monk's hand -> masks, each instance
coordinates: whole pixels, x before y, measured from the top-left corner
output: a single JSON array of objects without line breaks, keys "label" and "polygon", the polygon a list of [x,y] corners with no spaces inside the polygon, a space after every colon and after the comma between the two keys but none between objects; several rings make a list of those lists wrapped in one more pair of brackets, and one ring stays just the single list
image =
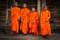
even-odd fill
[{"label": "monk's hand", "polygon": [[21,21],[22,22],[23,22],[22,18]]},{"label": "monk's hand", "polygon": [[48,19],[46,19],[46,22],[50,20]]},{"label": "monk's hand", "polygon": [[18,20],[20,20],[20,17],[18,17]]},{"label": "monk's hand", "polygon": [[35,20],[32,22],[35,23]]}]

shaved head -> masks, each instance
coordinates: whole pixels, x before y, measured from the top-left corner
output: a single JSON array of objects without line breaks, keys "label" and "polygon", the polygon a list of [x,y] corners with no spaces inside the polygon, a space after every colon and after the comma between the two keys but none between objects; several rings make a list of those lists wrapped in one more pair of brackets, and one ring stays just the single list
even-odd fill
[{"label": "shaved head", "polygon": [[25,9],[27,6],[27,4],[24,3],[23,6]]},{"label": "shaved head", "polygon": [[32,11],[35,11],[35,8],[33,6]]},{"label": "shaved head", "polygon": [[15,1],[14,6],[18,6],[18,3],[16,2]]},{"label": "shaved head", "polygon": [[48,9],[47,6],[44,6],[44,9]]}]

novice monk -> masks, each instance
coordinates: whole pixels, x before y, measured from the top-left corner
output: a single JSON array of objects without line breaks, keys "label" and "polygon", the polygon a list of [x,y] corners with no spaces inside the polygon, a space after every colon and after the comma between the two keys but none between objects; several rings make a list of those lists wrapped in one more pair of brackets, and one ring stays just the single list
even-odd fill
[{"label": "novice monk", "polygon": [[11,9],[11,17],[10,15],[11,19],[11,28],[12,32],[18,33],[19,27],[19,20],[18,22],[20,15],[20,8],[16,6],[18,6],[17,2],[15,2],[13,7]]},{"label": "novice monk", "polygon": [[23,4],[23,8],[21,10],[21,21],[20,30],[21,30],[23,34],[27,34],[28,32],[28,25],[30,14],[30,10],[28,9],[26,4]]},{"label": "novice monk", "polygon": [[38,36],[38,12],[34,10],[36,9],[34,8],[32,8],[32,11],[30,17],[29,28],[30,28],[29,33],[33,34],[37,36]]},{"label": "novice monk", "polygon": [[47,7],[46,5],[41,13],[40,18],[40,20],[41,32],[40,34],[43,36],[50,36],[51,34],[50,22],[49,21],[51,17],[50,12],[47,8]]}]

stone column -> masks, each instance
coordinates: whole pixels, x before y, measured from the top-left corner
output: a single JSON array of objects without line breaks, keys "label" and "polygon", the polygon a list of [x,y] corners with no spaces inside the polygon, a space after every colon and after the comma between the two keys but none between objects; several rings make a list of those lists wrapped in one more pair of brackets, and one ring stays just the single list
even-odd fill
[{"label": "stone column", "polygon": [[46,0],[42,0],[42,11],[43,9],[46,4]]},{"label": "stone column", "polygon": [[40,0],[37,0],[37,10],[40,15],[41,8],[40,5]]}]

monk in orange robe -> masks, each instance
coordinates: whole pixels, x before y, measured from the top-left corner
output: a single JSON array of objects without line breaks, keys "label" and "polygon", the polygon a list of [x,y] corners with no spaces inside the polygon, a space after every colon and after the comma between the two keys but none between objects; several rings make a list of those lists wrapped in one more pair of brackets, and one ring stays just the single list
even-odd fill
[{"label": "monk in orange robe", "polygon": [[41,32],[40,34],[43,36],[50,36],[51,34],[50,22],[49,21],[51,17],[50,12],[47,8],[47,7],[46,5],[41,13],[40,18],[40,20]]},{"label": "monk in orange robe", "polygon": [[28,24],[30,15],[30,11],[27,7],[26,9],[27,5],[25,4],[23,4],[23,8],[21,10],[21,19],[20,30],[21,30],[23,34],[27,34],[28,32]]},{"label": "monk in orange robe", "polygon": [[18,22],[20,15],[20,8],[16,6],[18,6],[17,2],[16,1],[14,5],[11,9],[11,30],[16,33],[18,33],[19,27],[19,20]]},{"label": "monk in orange robe", "polygon": [[34,8],[32,8],[32,11],[30,17],[29,28],[30,28],[29,33],[33,34],[37,36],[38,36],[38,12],[34,10],[36,9]]}]

